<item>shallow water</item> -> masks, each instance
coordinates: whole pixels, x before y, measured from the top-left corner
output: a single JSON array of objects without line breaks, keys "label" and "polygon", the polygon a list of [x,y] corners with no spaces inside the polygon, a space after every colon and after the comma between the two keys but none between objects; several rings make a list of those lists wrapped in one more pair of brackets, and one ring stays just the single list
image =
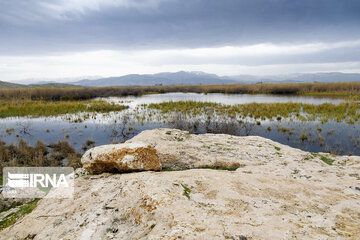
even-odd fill
[{"label": "shallow water", "polygon": [[128,105],[131,107],[135,107],[142,104],[158,103],[172,101],[191,101],[210,102],[219,103],[227,105],[243,104],[250,103],[282,103],[291,102],[302,103],[317,104],[329,103],[338,104],[345,101],[342,99],[337,98],[319,97],[308,96],[290,95],[276,95],[254,94],[229,94],[211,93],[207,94],[201,93],[200,94],[194,93],[167,93],[163,94],[155,94],[145,95],[137,97],[132,96],[124,97],[112,97],[104,99],[109,100],[114,102],[121,103]]},{"label": "shallow water", "polygon": [[[235,135],[258,135],[294,147],[313,152],[321,152],[332,151],[338,154],[353,154],[360,155],[360,129],[359,124],[352,125],[344,123],[329,122],[322,124],[317,121],[303,122],[285,121],[261,121],[259,126],[253,121],[241,125],[237,120],[234,124],[222,118],[213,118],[211,127],[206,126],[206,118],[191,119],[185,118],[186,124],[182,125],[171,123],[154,111],[151,118],[140,118],[148,114],[143,108],[135,108],[142,104],[156,103],[168,101],[192,100],[194,101],[215,102],[229,105],[256,102],[272,103],[277,102],[297,102],[319,104],[329,102],[335,104],[344,101],[340,99],[324,98],[318,98],[303,96],[242,95],[208,94],[182,93],[170,93],[166,94],[156,94],[137,97],[113,98],[106,98],[110,101],[129,105],[130,109],[118,113],[100,114],[94,114],[88,119],[78,122],[73,121],[82,115],[66,115],[58,117],[36,118],[10,118],[0,119],[0,137],[7,144],[17,144],[20,138],[33,145],[39,140],[47,144],[63,140],[69,141],[80,153],[85,142],[89,139],[95,141],[95,145],[101,145],[116,142],[121,142],[134,136],[143,130],[163,127],[174,127],[189,130],[196,133],[215,132],[223,132]],[[300,137],[303,133],[308,137],[302,142]],[[196,121],[201,123],[194,128]],[[230,125],[224,127],[224,123]],[[271,131],[267,130],[270,125]]]}]

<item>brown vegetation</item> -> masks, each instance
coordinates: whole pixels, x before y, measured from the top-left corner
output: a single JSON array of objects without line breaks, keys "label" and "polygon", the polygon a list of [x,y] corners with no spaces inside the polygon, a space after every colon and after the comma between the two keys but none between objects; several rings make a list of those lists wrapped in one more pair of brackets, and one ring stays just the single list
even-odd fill
[{"label": "brown vegetation", "polygon": [[77,153],[73,147],[69,143],[65,141],[60,141],[56,143],[47,146],[43,143],[38,140],[35,146],[29,146],[25,141],[21,140],[19,141],[18,145],[10,145],[6,146],[5,143],[0,140],[0,172],[5,167],[18,167],[25,166],[30,167],[43,166],[41,167],[50,166],[68,166],[76,168],[81,167],[81,161],[80,163],[81,154]]},{"label": "brown vegetation", "polygon": [[210,93],[245,94],[256,94],[260,93],[269,94],[298,94],[321,95],[336,95],[341,96],[356,95],[360,94],[360,82],[343,82],[339,83],[273,83],[251,84],[210,85],[180,85],[158,86],[140,86],[118,87],[91,87],[85,88],[81,87],[77,88],[30,88],[8,89],[0,89],[0,99],[7,100],[19,99],[57,101],[62,100],[83,100],[92,99],[98,97],[121,96],[127,96],[131,95],[136,96],[145,94],[156,93],[179,92]]}]

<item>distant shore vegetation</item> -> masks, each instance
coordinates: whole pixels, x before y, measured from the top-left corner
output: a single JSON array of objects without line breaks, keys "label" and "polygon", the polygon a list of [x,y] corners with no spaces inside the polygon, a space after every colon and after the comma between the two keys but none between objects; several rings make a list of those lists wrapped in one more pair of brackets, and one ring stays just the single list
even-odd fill
[{"label": "distant shore vegetation", "polygon": [[326,103],[318,105],[299,103],[254,103],[231,105],[227,105],[216,103],[189,101],[178,101],[176,102],[169,102],[155,103],[147,105],[147,108],[159,110],[162,115],[172,113],[181,113],[190,116],[198,116],[208,112],[212,112],[219,116],[225,116],[236,119],[249,118],[257,120],[271,120],[280,121],[284,118],[303,121],[313,121],[318,119],[323,123],[330,121],[340,122],[345,121],[350,124],[357,123],[360,119],[360,103],[354,102],[346,102],[338,104]]},{"label": "distant shore vegetation", "polygon": [[87,100],[88,101],[61,101],[25,100],[11,100],[13,101],[0,100],[0,118],[10,117],[14,116],[18,117],[29,116],[34,117],[38,117],[57,116],[63,114],[73,114],[81,112],[92,112],[105,113],[113,111],[120,111],[129,108],[126,106],[113,104],[106,101],[94,101],[96,100],[91,101]]},{"label": "distant shore vegetation", "polygon": [[338,83],[270,83],[248,84],[209,85],[177,85],[155,86],[101,87],[58,88],[30,88],[0,89],[0,100],[15,100],[13,99],[53,101],[87,100],[99,97],[105,97],[138,96],[146,94],[158,93],[179,92],[208,93],[241,94],[276,94],[324,96],[344,97],[353,100],[360,100],[360,82],[340,82]]}]

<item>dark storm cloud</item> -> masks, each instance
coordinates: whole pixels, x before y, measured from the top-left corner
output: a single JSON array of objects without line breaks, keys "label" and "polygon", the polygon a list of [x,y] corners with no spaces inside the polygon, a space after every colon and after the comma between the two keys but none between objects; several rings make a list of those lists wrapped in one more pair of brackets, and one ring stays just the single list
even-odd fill
[{"label": "dark storm cloud", "polygon": [[166,48],[185,48],[208,47],[230,45],[245,45],[268,42],[277,43],[331,42],[353,40],[360,39],[360,1],[356,0],[228,0],[196,0],[182,1],[168,0],[158,1],[154,0],[118,1],[126,4],[116,4],[116,1],[104,1],[108,4],[99,4],[103,1],[72,1],[72,5],[65,3],[71,1],[11,0],[2,0],[0,4],[0,54],[5,55],[63,52],[64,51],[81,51],[103,49],[143,49]]}]

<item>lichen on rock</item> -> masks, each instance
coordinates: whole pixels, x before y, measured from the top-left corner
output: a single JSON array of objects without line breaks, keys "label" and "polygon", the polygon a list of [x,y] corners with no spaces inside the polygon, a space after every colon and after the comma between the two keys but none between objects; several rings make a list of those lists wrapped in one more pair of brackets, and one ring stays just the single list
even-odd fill
[{"label": "lichen on rock", "polygon": [[85,170],[91,173],[116,172],[130,172],[135,171],[156,170],[160,170],[162,169],[161,165],[157,151],[149,145],[144,144],[140,143],[126,143],[122,144],[118,144],[106,145],[93,148],[87,151],[82,157],[81,161]]}]

